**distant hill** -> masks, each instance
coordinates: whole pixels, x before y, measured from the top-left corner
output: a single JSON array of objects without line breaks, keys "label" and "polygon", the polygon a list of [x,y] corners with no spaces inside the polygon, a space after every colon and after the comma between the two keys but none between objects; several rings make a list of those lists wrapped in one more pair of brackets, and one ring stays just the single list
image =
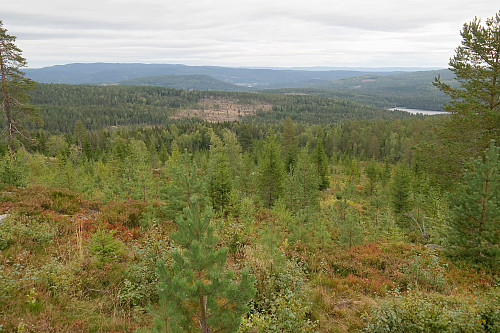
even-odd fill
[{"label": "distant hill", "polygon": [[454,81],[454,75],[450,70],[444,69],[442,70],[421,71],[398,73],[390,75],[364,75],[336,80],[335,81],[318,83],[309,87],[313,88],[342,91],[348,90],[371,94],[411,94],[420,93],[424,94],[437,92],[437,90],[433,85],[434,77],[441,76],[442,81],[450,83]]},{"label": "distant hill", "polygon": [[[37,69],[25,69],[27,76],[36,81],[42,83],[92,84],[110,84],[137,78],[168,75],[205,75],[217,80],[235,85],[257,89],[295,87],[305,87],[323,82],[363,75],[374,73],[369,71],[343,70],[329,70],[325,71],[309,70],[290,70],[241,68],[235,68],[212,66],[191,66],[171,64],[132,64],[90,63],[88,64],[73,64],[53,66]],[[387,75],[397,73],[393,71],[377,72],[378,75]]]},{"label": "distant hill", "polygon": [[118,82],[118,84],[123,85],[150,86],[155,86],[172,88],[186,90],[224,91],[234,91],[238,92],[249,91],[249,88],[228,83],[220,81],[206,75],[164,75],[160,76],[155,76],[136,78]]},{"label": "distant hill", "polygon": [[434,77],[440,75],[443,81],[456,85],[452,74],[449,70],[389,71],[384,72],[379,68],[371,70],[339,69],[320,70],[324,68],[294,69],[273,69],[235,68],[211,66],[192,66],[169,64],[131,64],[91,63],[89,64],[73,64],[26,70],[27,76],[41,83],[91,84],[92,85],[125,85],[156,86],[187,90],[243,92],[264,90],[279,93],[296,93],[345,99],[384,108],[397,106],[433,110],[440,110],[449,100],[447,96],[433,86]]},{"label": "distant hill", "polygon": [[432,110],[440,110],[449,100],[448,96],[435,87],[433,84],[435,77],[440,76],[442,81],[453,86],[457,84],[451,71],[444,69],[442,70],[436,70],[396,73],[391,75],[379,75],[373,74],[341,79],[328,82],[323,82],[309,85],[307,88],[293,88],[274,90],[269,90],[270,92],[283,93],[299,93],[327,97],[341,98],[356,101],[360,103],[386,108],[399,106],[403,107],[418,108]]}]

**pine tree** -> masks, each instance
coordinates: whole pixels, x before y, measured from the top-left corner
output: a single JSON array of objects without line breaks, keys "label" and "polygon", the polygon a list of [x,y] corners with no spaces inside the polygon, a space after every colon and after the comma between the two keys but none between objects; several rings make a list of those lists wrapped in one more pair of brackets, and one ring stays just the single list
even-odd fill
[{"label": "pine tree", "polygon": [[207,198],[205,177],[200,172],[196,163],[188,153],[184,153],[181,157],[172,155],[169,167],[167,171],[168,183],[160,191],[160,198],[167,201],[166,205],[163,209],[168,217],[172,219],[183,211],[184,208],[190,206],[192,201],[196,198],[199,202],[203,204]]},{"label": "pine tree", "polygon": [[215,332],[236,332],[241,322],[241,318],[249,309],[248,304],[255,294],[254,277],[244,270],[238,283],[233,280],[233,272],[225,269],[228,248],[217,248],[218,240],[211,225],[211,209],[206,209],[204,215],[200,211],[199,204],[195,202],[184,210],[184,216],[180,216],[176,219],[178,231],[171,235],[172,239],[179,248],[172,254],[173,262],[171,272],[162,264],[158,264],[159,282],[158,290],[162,311],[156,312],[155,316],[167,325],[168,332],[193,332],[195,327],[199,328],[202,333]]},{"label": "pine tree", "polygon": [[22,51],[14,44],[16,37],[7,34],[7,30],[3,26],[2,20],[0,22],[0,78],[2,98],[1,109],[5,112],[7,123],[6,121],[8,135],[7,140],[11,152],[14,152],[16,148],[16,142],[22,142],[17,138],[28,139],[28,135],[21,122],[23,122],[23,117],[38,119],[36,108],[28,104],[29,97],[26,91],[35,88],[36,82],[23,76],[26,74],[19,69],[27,65],[26,59],[21,56]]},{"label": "pine tree", "polygon": [[478,158],[472,161],[472,169],[465,173],[463,183],[455,195],[452,204],[452,211],[447,234],[447,241],[453,254],[459,257],[470,259],[478,263],[485,263],[495,268],[499,268],[500,260],[500,163],[499,156],[500,148],[495,146],[493,140],[484,154],[484,158]]},{"label": "pine tree", "polygon": [[280,150],[274,135],[270,133],[264,145],[264,149],[260,156],[259,165],[258,183],[260,195],[265,207],[271,208],[275,201],[282,195],[284,178],[284,164],[280,155]]},{"label": "pine tree", "polygon": [[88,140],[88,133],[80,119],[75,124],[73,133],[75,140],[76,145],[81,149],[83,148],[84,144],[85,141]]},{"label": "pine tree", "polygon": [[484,25],[477,17],[472,22],[464,24],[461,34],[462,38],[461,44],[456,50],[456,54],[449,60],[450,69],[455,75],[460,87],[455,87],[442,82],[438,76],[434,84],[445,93],[451,97],[451,101],[444,109],[452,113],[451,118],[437,131],[441,140],[434,145],[425,148],[429,157],[426,164],[442,175],[441,179],[448,184],[459,178],[468,160],[481,154],[488,146],[490,139],[500,140],[500,11],[494,16],[486,21]]}]

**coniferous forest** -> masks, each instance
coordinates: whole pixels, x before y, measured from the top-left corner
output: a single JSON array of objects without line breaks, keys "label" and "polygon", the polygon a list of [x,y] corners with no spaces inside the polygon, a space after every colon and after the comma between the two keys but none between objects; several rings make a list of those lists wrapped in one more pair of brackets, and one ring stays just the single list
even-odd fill
[{"label": "coniferous forest", "polygon": [[462,42],[449,64],[458,84],[436,78],[434,85],[447,96],[446,115],[424,116],[379,108],[380,98],[369,103],[346,99],[344,94],[300,91],[233,92],[184,90],[151,86],[79,85],[36,83],[22,73],[26,61],[0,20],[2,112],[0,121],[4,135],[0,145],[0,332],[485,332],[500,332],[500,147],[500,110],[499,61],[500,12],[485,22],[475,20],[465,24],[461,32]]}]

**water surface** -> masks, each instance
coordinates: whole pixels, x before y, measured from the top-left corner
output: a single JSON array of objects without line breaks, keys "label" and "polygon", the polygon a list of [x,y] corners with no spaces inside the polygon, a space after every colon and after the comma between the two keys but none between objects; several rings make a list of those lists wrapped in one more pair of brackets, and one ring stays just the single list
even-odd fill
[{"label": "water surface", "polygon": [[403,111],[408,112],[412,114],[434,115],[441,115],[448,114],[448,112],[444,111],[425,110],[421,109],[417,109],[401,107],[394,107],[396,108],[391,108],[388,110],[393,111],[399,110],[397,111]]}]

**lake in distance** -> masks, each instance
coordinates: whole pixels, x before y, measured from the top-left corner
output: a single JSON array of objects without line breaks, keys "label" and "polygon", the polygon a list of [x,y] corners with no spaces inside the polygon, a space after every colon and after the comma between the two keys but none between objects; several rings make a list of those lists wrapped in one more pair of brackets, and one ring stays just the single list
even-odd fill
[{"label": "lake in distance", "polygon": [[438,111],[428,110],[416,109],[401,107],[394,107],[396,108],[391,108],[387,110],[394,111],[404,111],[413,114],[433,115],[441,115],[448,114],[448,112],[444,111]]}]

